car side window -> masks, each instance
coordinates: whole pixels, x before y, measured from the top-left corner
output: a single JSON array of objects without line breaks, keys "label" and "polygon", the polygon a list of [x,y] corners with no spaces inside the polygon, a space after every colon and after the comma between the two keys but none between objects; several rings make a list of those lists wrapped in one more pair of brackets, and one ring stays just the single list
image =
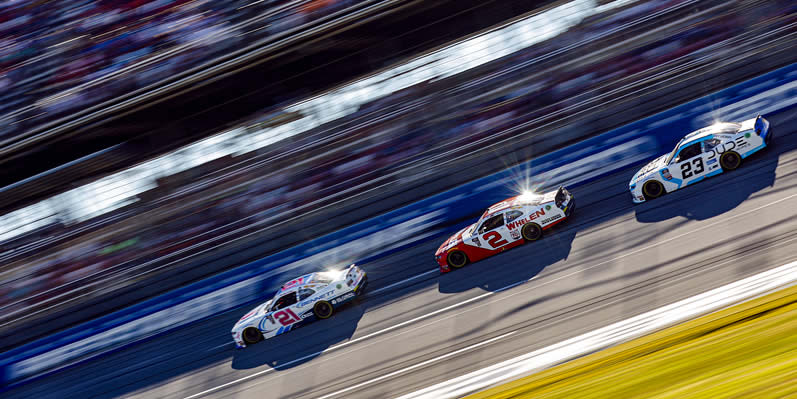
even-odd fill
[{"label": "car side window", "polygon": [[691,144],[682,148],[676,161],[676,162],[680,162],[692,158],[701,154],[701,143],[699,142],[697,143]]},{"label": "car side window", "polygon": [[297,297],[296,292],[291,292],[284,295],[277,300],[272,308],[272,311],[282,309],[292,305],[297,302]]},{"label": "car side window", "polygon": [[300,301],[304,300],[308,298],[316,292],[312,289],[304,288],[298,290],[299,300]]},{"label": "car side window", "polygon": [[523,215],[523,211],[513,210],[506,213],[506,223],[509,223],[513,221],[519,217]]},{"label": "car side window", "polygon": [[496,215],[491,217],[484,221],[478,231],[480,235],[481,234],[499,227],[504,224],[504,217],[503,213]]},{"label": "car side window", "polygon": [[721,143],[721,139],[714,138],[707,140],[703,141],[703,151],[706,152],[713,150],[715,147]]}]

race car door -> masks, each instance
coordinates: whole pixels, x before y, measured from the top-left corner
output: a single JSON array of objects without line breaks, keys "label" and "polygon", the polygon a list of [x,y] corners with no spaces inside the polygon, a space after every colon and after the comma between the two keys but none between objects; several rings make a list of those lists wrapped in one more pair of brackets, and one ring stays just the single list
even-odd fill
[{"label": "race car door", "polygon": [[515,240],[511,238],[509,232],[504,223],[504,213],[502,212],[486,218],[478,228],[477,235],[481,238],[484,247],[488,249],[497,250]]},{"label": "race car door", "polygon": [[722,140],[715,138],[711,138],[703,141],[703,159],[704,159],[706,168],[708,173],[716,172],[720,169],[719,158],[721,151],[724,151],[727,147],[724,145],[717,148],[721,143],[722,145]]},{"label": "race car door", "polygon": [[278,335],[290,330],[295,324],[302,321],[301,317],[296,313],[297,295],[296,291],[293,291],[282,294],[272,305],[271,312],[263,319],[260,328],[266,336]]},{"label": "race car door", "polygon": [[695,142],[683,145],[673,162],[673,167],[669,168],[670,172],[675,179],[681,180],[680,187],[682,187],[702,179],[708,171],[705,158],[707,155],[702,152],[702,142]]}]

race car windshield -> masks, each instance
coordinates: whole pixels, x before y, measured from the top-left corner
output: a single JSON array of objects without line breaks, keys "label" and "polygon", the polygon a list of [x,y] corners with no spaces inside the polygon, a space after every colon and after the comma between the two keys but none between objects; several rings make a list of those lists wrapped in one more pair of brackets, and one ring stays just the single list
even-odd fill
[{"label": "race car windshield", "polygon": [[741,125],[737,123],[718,123],[708,127],[695,131],[687,135],[682,139],[678,143],[673,150],[668,156],[665,163],[670,164],[681,146],[684,142],[693,138],[707,134],[734,134],[738,132],[741,127]]}]

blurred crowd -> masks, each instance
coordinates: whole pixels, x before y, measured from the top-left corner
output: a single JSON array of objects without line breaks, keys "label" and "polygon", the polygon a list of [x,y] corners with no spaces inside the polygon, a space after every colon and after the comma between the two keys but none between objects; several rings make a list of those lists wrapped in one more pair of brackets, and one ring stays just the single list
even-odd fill
[{"label": "blurred crowd", "polygon": [[[721,44],[737,37],[794,25],[797,8],[793,1],[701,2],[701,7],[690,7],[691,0],[652,0],[635,2],[585,19],[560,34],[473,69],[441,79],[428,79],[360,105],[355,111],[250,152],[225,156],[158,181],[158,186],[141,193],[128,205],[78,222],[59,220],[21,236],[5,240],[0,285],[0,309],[7,315],[33,305],[91,292],[91,283],[111,278],[117,283],[159,265],[157,260],[223,236],[225,241],[273,224],[285,215],[326,204],[338,197],[350,197],[373,187],[412,178],[401,173],[406,167],[471,151],[488,138],[492,141],[519,133],[507,129],[551,114],[564,115],[580,109],[578,105],[617,92],[631,83],[650,78],[666,69],[700,60],[706,63],[716,62],[735,49]],[[241,134],[255,135],[311,115],[297,115],[286,108],[268,109],[241,128]],[[213,2],[214,12],[191,14],[207,3],[182,1],[171,13],[190,13],[158,16],[164,20],[199,15],[206,19],[237,1]],[[114,2],[69,2],[70,13],[58,13],[77,19],[98,7],[113,16]],[[165,8],[158,2],[136,1],[131,9],[150,14]],[[28,9],[14,1],[15,10]],[[708,15],[695,15],[710,8]]]},{"label": "blurred crowd", "polygon": [[351,5],[360,0],[29,0],[9,0],[0,2],[0,140],[4,140],[78,109],[93,105],[146,86],[235,50]]}]

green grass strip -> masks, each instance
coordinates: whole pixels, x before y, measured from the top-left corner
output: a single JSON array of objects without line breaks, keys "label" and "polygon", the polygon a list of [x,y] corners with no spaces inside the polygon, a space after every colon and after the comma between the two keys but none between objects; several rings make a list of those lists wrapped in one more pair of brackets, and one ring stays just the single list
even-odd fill
[{"label": "green grass strip", "polygon": [[725,309],[563,364],[524,378],[495,387],[467,397],[473,399],[545,398],[775,398],[797,397],[797,285],[789,288]]}]

